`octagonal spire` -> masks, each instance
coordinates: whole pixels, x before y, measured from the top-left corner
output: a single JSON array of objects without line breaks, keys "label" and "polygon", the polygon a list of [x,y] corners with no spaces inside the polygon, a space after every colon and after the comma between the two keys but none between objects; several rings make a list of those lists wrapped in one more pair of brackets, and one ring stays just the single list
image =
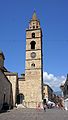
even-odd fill
[{"label": "octagonal spire", "polygon": [[32,18],[32,20],[38,20],[36,15],[36,11],[34,11]]}]

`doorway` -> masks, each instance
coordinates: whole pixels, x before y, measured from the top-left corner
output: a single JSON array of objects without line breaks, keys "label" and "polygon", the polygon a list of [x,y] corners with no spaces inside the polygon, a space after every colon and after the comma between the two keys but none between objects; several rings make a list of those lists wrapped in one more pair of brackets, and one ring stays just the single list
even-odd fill
[{"label": "doorway", "polygon": [[24,99],[24,95],[21,93],[17,95],[17,104],[22,104]]}]

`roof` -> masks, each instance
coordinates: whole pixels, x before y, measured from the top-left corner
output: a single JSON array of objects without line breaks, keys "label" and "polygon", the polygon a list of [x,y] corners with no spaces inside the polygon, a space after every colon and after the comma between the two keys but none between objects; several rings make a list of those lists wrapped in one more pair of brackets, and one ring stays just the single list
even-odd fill
[{"label": "roof", "polygon": [[53,89],[47,84],[43,83],[44,88],[45,86],[49,87],[53,92]]},{"label": "roof", "polygon": [[14,72],[7,71],[5,72],[4,70],[5,75],[10,76],[18,76],[18,73]]},{"label": "roof", "polygon": [[3,70],[1,69],[0,68],[0,72],[2,72],[2,73],[6,79],[10,84],[11,85],[12,85],[8,78],[6,76]]},{"label": "roof", "polygon": [[32,20],[38,20],[36,14],[35,10],[32,17]]}]

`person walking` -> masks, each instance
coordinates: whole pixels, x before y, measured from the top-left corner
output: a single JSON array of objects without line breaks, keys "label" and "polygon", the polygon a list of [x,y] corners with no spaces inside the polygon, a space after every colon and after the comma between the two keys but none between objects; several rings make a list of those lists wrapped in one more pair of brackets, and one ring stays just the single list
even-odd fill
[{"label": "person walking", "polygon": [[46,111],[46,104],[44,104],[43,106],[45,113]]}]

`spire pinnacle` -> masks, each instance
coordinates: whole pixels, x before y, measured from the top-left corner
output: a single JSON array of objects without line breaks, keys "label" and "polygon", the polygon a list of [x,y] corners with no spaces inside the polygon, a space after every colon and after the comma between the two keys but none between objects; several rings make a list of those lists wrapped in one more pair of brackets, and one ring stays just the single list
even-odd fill
[{"label": "spire pinnacle", "polygon": [[36,11],[34,11],[32,18],[32,20],[38,20],[36,15]]}]

